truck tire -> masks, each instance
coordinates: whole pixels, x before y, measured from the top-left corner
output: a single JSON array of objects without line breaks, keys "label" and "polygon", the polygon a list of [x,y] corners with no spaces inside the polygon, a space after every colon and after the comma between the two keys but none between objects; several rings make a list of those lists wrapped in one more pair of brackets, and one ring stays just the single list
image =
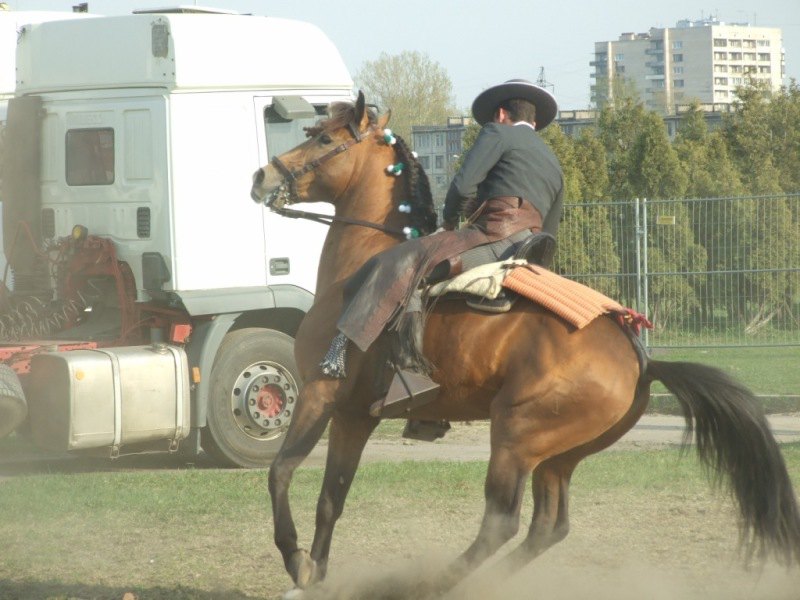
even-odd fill
[{"label": "truck tire", "polygon": [[210,375],[207,424],[202,433],[202,447],[216,462],[228,466],[251,468],[267,467],[279,449],[292,415],[299,391],[300,381],[294,357],[293,339],[286,334],[273,330],[258,328],[247,328],[228,333],[220,346]]},{"label": "truck tire", "polygon": [[27,406],[23,390],[16,372],[8,365],[0,364],[0,438],[7,436],[19,427],[27,416]]}]

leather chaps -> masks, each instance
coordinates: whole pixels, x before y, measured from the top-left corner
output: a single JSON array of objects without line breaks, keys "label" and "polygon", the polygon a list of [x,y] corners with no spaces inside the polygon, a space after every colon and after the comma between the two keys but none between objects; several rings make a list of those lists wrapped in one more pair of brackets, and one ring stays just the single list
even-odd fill
[{"label": "leather chaps", "polygon": [[468,225],[458,230],[441,232],[401,243],[373,257],[354,274],[345,285],[343,312],[337,324],[338,330],[365,352],[386,327],[391,325],[403,312],[420,281],[430,273],[436,265],[476,247],[502,240],[522,231],[539,232],[542,225],[542,216],[531,203],[516,197],[498,197],[485,201],[468,220]]}]

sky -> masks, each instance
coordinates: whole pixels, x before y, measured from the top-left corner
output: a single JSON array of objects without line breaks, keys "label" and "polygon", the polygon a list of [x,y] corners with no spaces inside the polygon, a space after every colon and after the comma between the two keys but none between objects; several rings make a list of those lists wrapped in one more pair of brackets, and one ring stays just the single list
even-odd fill
[{"label": "sky", "polygon": [[[698,0],[676,0],[653,2],[642,0],[614,0],[594,3],[587,0],[561,0],[557,3],[534,0],[314,0],[89,0],[89,12],[106,15],[128,14],[133,9],[197,4],[242,12],[308,21],[320,27],[334,41],[352,75],[358,72],[366,61],[376,60],[382,52],[397,54],[405,50],[422,52],[445,69],[452,82],[456,106],[467,112],[475,96],[485,88],[516,77],[536,81],[542,73],[556,96],[561,110],[588,108],[589,102],[594,42],[616,40],[622,32],[646,33],[651,27],[672,27],[681,19],[697,20],[714,16],[723,22],[782,28],[786,60],[786,76],[800,81],[800,0],[714,0],[708,4]],[[70,10],[77,0],[6,0],[14,10]]]}]

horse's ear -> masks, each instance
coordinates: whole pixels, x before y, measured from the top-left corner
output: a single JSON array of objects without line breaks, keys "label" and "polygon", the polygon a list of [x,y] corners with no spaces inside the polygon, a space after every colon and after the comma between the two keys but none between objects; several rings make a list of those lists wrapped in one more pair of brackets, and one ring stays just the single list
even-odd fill
[{"label": "horse's ear", "polygon": [[378,124],[377,129],[381,130],[385,129],[391,117],[391,109],[390,109],[380,116],[378,120]]},{"label": "horse's ear", "polygon": [[359,91],[355,106],[355,120],[359,125],[360,130],[364,130],[368,126],[369,116],[366,109],[366,103],[363,91],[359,90]]}]

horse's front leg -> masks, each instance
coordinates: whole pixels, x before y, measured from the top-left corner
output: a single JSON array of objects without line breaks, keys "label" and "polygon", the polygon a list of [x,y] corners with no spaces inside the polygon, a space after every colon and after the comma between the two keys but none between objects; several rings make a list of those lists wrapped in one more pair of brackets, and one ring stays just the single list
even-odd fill
[{"label": "horse's front leg", "polygon": [[311,552],[311,557],[317,569],[317,580],[324,578],[327,570],[327,565],[334,527],[343,510],[345,501],[356,472],[362,453],[368,439],[380,420],[366,415],[336,411],[333,416],[329,436],[329,448],[322,489],[318,502],[316,518],[316,530]]},{"label": "horse's front leg", "polygon": [[283,558],[286,570],[298,586],[303,587],[313,578],[313,565],[307,552],[297,546],[297,533],[291,512],[288,494],[289,487],[295,470],[309,454],[319,440],[331,417],[333,403],[340,380],[323,379],[307,383],[301,391],[287,435],[270,468],[268,482],[273,514],[274,532],[274,541]]}]

